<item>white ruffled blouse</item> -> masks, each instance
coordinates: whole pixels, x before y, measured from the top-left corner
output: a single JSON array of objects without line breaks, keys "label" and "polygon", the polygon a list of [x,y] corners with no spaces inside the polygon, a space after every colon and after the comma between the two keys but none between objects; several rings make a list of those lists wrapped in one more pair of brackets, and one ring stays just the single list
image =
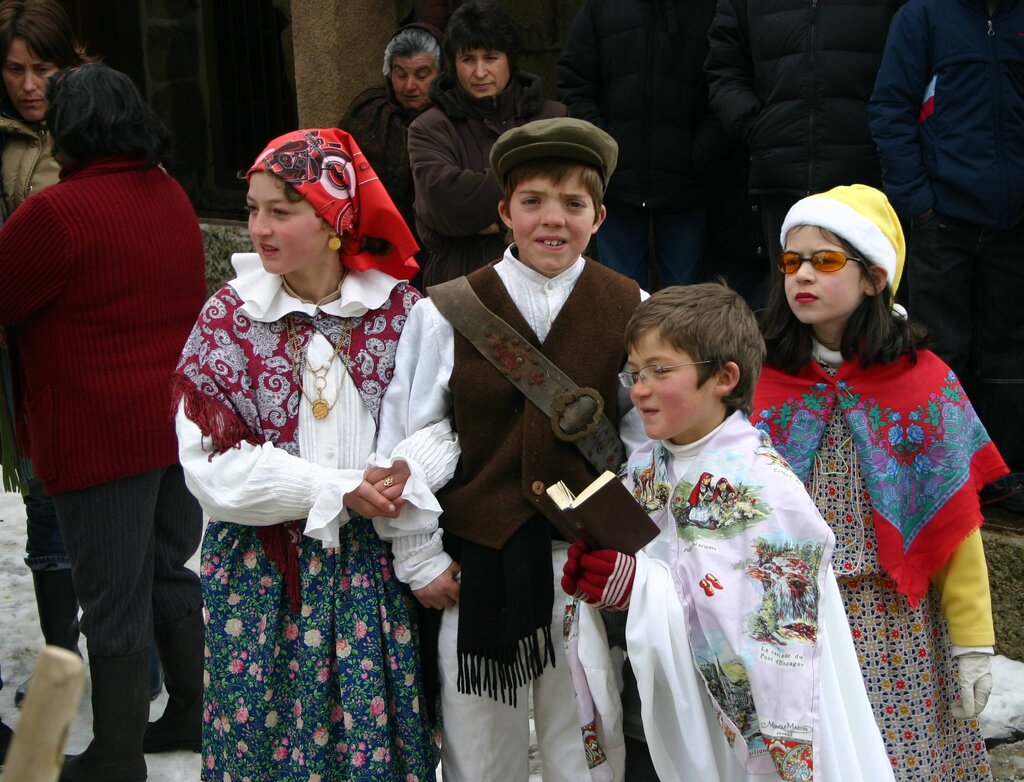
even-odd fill
[{"label": "white ruffled blouse", "polygon": [[[189,488],[210,518],[261,527],[295,519],[306,519],[304,533],[329,548],[339,545],[339,528],[350,519],[342,497],[359,485],[367,465],[390,466],[391,460],[374,458],[377,434],[374,422],[341,360],[334,360],[327,371],[324,398],[333,407],[328,417],[317,421],[306,398],[300,402],[297,436],[300,455],[295,457],[269,443],[255,445],[247,443],[213,456],[198,427],[179,408],[176,415],[179,455]],[[398,519],[374,518],[376,532],[393,545],[397,575],[415,589],[426,585],[436,574],[424,576],[421,563],[440,554],[439,506],[432,493],[452,477],[458,458],[458,444],[446,419],[416,435],[426,443],[416,448],[429,454],[429,470],[416,465],[402,495],[406,502]],[[281,277],[265,272],[256,253],[235,254],[231,262],[238,276],[230,283],[243,301],[241,308],[253,321],[274,322],[295,311],[313,316],[319,311],[340,317],[359,316],[384,304],[397,281],[380,271],[349,272],[339,289],[340,296],[320,305],[300,300],[286,290]],[[333,345],[317,332],[307,348],[308,365],[319,366],[331,358]],[[315,398],[314,374],[304,365],[303,388]]]}]

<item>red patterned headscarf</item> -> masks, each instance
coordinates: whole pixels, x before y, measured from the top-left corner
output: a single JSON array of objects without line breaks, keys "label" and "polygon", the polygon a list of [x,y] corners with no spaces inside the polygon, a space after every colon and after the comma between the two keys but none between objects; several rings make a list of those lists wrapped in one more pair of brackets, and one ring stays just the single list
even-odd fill
[{"label": "red patterned headscarf", "polygon": [[[356,271],[378,269],[398,279],[409,280],[419,268],[413,257],[419,248],[409,229],[376,174],[352,137],[339,128],[297,130],[273,139],[258,156],[246,175],[247,180],[254,172],[263,171],[274,174],[293,187],[314,207],[318,216],[325,220],[334,232],[346,239],[340,251],[342,264]],[[363,244],[366,238],[382,239],[390,243],[391,249],[383,255],[371,254]]]}]

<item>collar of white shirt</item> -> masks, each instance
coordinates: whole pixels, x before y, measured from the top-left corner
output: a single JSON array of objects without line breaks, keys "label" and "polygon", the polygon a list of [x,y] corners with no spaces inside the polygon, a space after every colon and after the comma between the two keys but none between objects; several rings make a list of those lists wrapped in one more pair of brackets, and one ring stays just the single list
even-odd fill
[{"label": "collar of white shirt", "polygon": [[300,300],[287,291],[280,276],[271,274],[265,271],[257,253],[237,253],[232,256],[231,262],[237,276],[229,283],[243,301],[242,310],[254,320],[262,322],[274,322],[293,312],[298,312],[313,316],[319,311],[339,317],[355,317],[382,306],[387,301],[398,280],[378,270],[357,271],[349,270],[340,288],[340,297],[320,305]]}]

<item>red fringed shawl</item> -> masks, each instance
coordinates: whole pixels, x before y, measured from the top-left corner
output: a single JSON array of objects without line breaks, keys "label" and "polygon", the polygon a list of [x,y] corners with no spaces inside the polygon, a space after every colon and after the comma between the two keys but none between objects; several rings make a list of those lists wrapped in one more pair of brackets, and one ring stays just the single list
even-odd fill
[{"label": "red fringed shawl", "polygon": [[1008,468],[989,437],[954,373],[933,352],[919,351],[915,365],[907,355],[890,364],[862,368],[858,360],[843,362],[834,378],[812,359],[794,376],[766,366],[756,389],[751,423],[771,436],[773,443],[801,479],[808,483],[826,424],[836,405],[851,431],[854,447],[870,495],[881,564],[914,606],[927,591],[931,576],[943,566],[962,541],[983,522],[977,492],[987,483],[1007,473]]}]

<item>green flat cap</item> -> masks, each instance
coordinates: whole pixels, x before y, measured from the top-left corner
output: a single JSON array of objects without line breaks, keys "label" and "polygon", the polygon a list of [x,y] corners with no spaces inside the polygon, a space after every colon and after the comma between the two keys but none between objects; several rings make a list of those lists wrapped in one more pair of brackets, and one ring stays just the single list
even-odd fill
[{"label": "green flat cap", "polygon": [[490,164],[501,182],[512,168],[522,163],[540,158],[564,158],[591,165],[601,171],[606,188],[617,163],[618,149],[616,141],[607,133],[585,120],[564,117],[537,120],[505,132],[495,142],[490,153]]}]

